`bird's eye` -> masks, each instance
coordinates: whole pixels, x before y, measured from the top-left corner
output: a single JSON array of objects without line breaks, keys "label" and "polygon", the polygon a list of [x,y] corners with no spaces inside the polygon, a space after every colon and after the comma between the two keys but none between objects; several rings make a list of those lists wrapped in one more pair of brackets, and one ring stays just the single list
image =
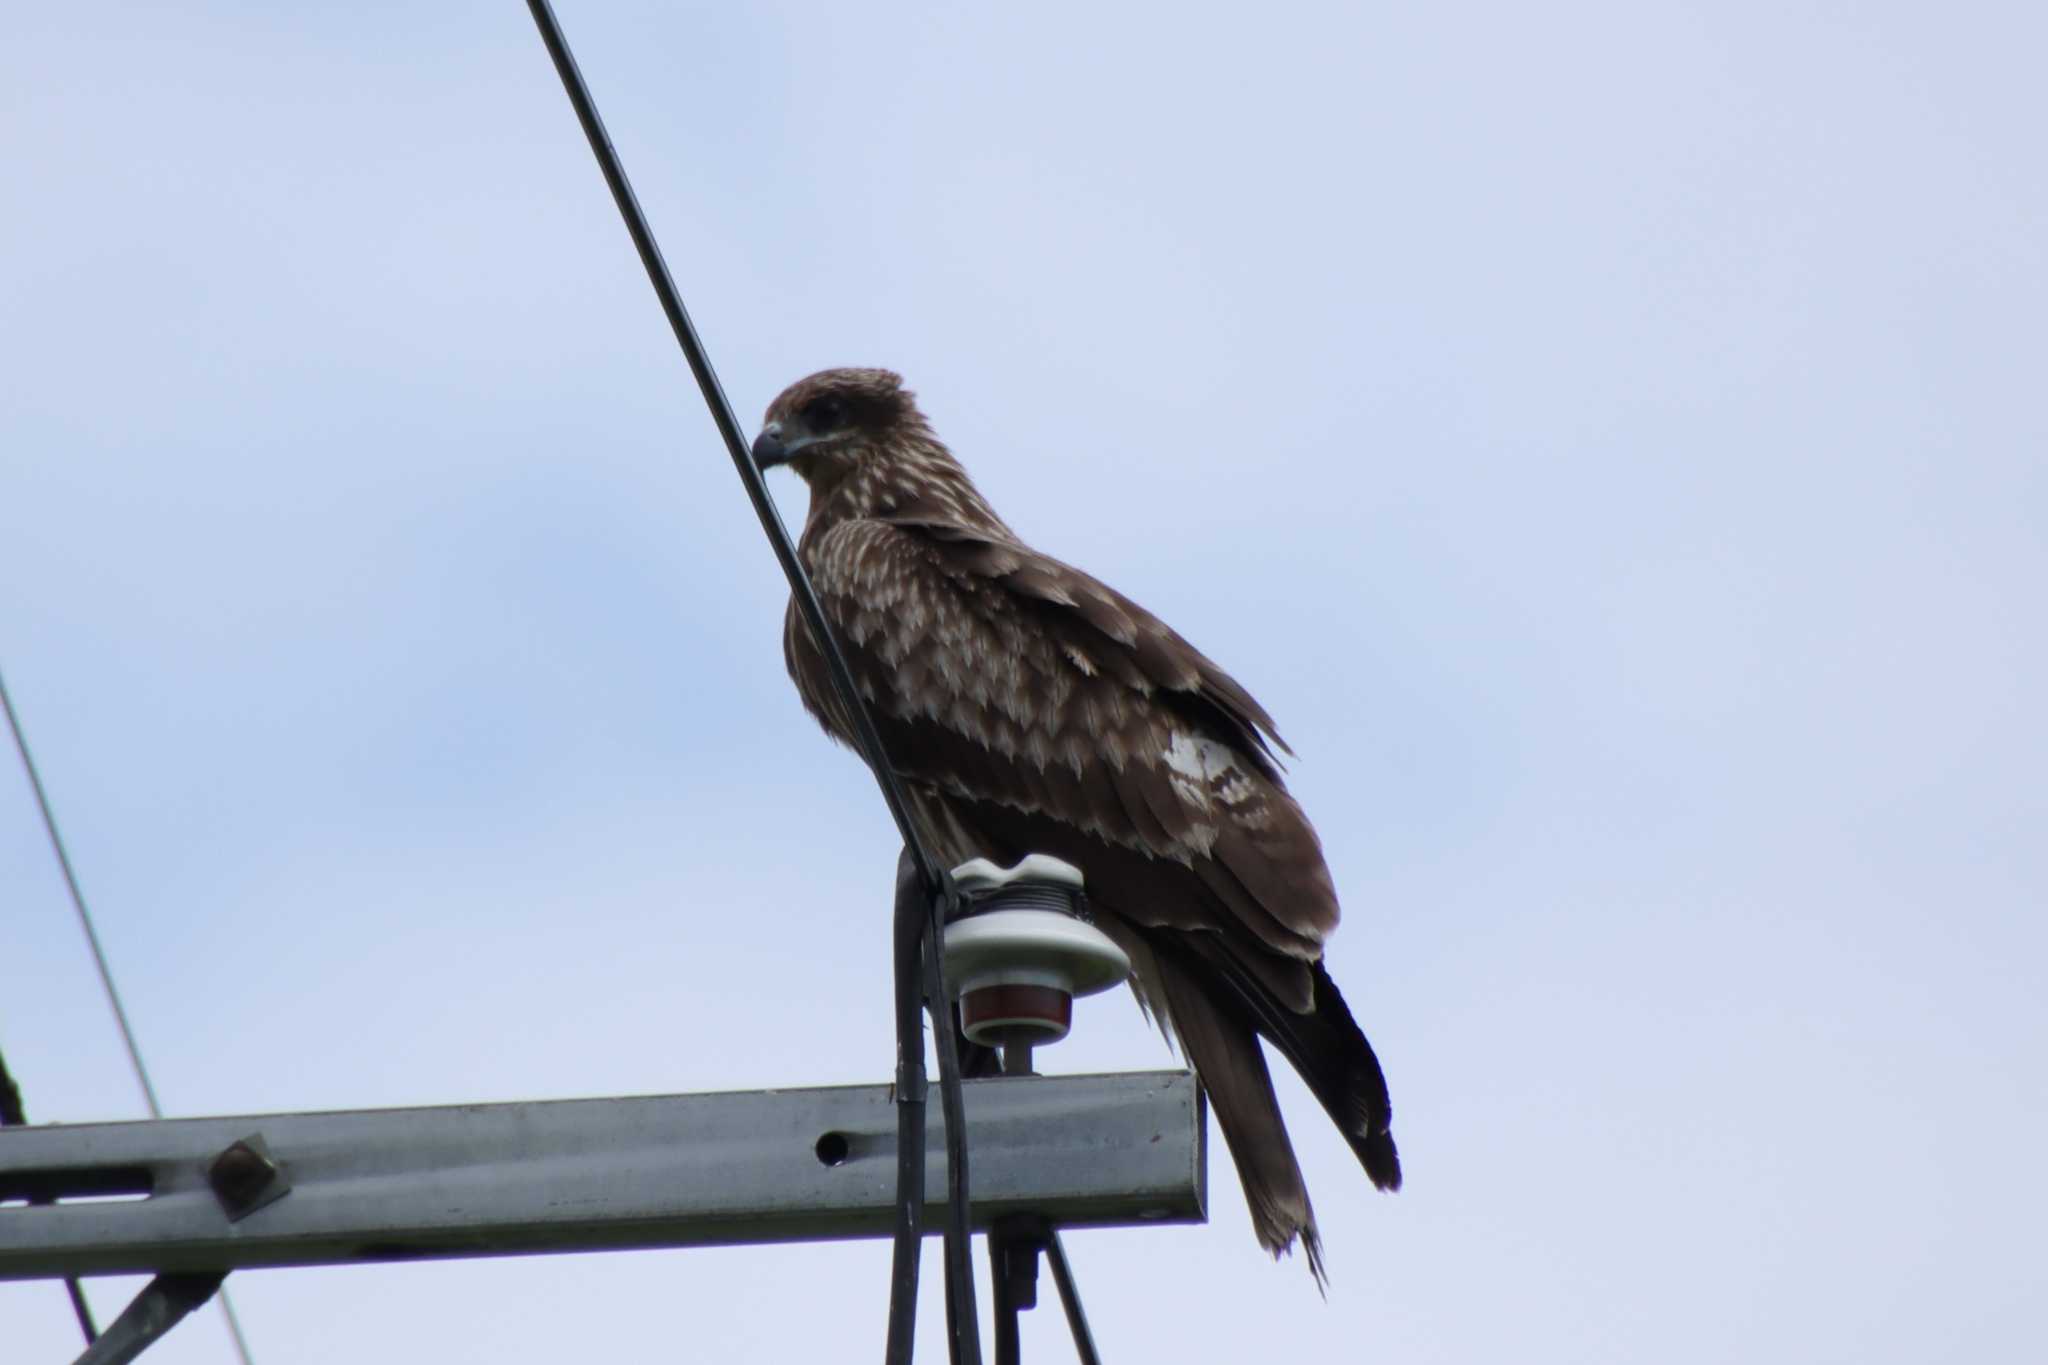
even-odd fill
[{"label": "bird's eye", "polygon": [[821,434],[837,430],[844,423],[845,411],[843,403],[837,397],[822,397],[813,400],[802,409],[802,415],[806,424],[813,433]]}]

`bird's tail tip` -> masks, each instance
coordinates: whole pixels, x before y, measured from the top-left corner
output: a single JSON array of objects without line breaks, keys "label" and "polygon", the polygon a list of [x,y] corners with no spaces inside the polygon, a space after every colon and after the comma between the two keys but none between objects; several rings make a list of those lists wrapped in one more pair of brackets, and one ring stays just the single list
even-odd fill
[{"label": "bird's tail tip", "polygon": [[1324,1263],[1322,1243],[1312,1211],[1307,1210],[1304,1198],[1303,1207],[1291,1210],[1283,1217],[1260,1217],[1262,1213],[1271,1215],[1274,1210],[1254,1208],[1254,1229],[1261,1244],[1278,1262],[1291,1256],[1297,1246],[1301,1249],[1319,1293],[1327,1298],[1328,1278]]},{"label": "bird's tail tip", "polygon": [[1390,1129],[1381,1129],[1354,1139],[1353,1146],[1368,1176],[1377,1189],[1390,1193],[1399,1191],[1404,1180],[1397,1148]]}]

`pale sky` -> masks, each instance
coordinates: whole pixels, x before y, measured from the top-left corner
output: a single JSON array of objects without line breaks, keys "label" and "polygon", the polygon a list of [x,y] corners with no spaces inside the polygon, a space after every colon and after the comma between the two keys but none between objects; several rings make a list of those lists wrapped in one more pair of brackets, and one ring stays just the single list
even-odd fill
[{"label": "pale sky", "polygon": [[[889,7],[562,4],[562,17],[743,422],[790,380],[830,363],[895,367],[1013,526],[1148,605],[1239,677],[1278,718],[1346,907],[1329,960],[1388,1068],[1409,1187],[1379,1196],[1299,1084],[1282,1089],[1327,1244],[1331,1294],[1259,1252],[1220,1146],[1208,1227],[1077,1233],[1068,1243],[1107,1360],[2011,1361],[2039,1350],[2048,1109],[2042,584],[2048,581],[2048,196],[2037,6],[1788,5]],[[783,587],[522,5],[76,5],[13,13],[0,55],[0,653],[168,1110],[190,1115],[863,1082],[887,1078],[890,827],[864,770],[799,711],[779,657]],[[888,1248],[865,1243],[243,1273],[231,1280],[258,1365],[374,1359],[843,1359],[880,1353]],[[143,1111],[20,773],[0,748],[0,1043],[38,1121],[133,1119]],[[1088,1005],[1045,1070],[1155,1068],[1169,1057],[1123,993]],[[60,1285],[0,1285],[8,1361],[67,1361],[79,1346]],[[150,1353],[162,1365],[230,1358],[210,1310]],[[1026,1319],[1028,1360],[1068,1358],[1056,1310]],[[937,1256],[927,1257],[923,1358],[940,1359]],[[93,1284],[108,1319],[140,1281]]]}]

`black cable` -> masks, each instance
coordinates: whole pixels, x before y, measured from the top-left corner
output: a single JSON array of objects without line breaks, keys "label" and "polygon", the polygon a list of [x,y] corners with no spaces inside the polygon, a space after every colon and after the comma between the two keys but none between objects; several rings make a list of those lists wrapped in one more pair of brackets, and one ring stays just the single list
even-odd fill
[{"label": "black cable", "polygon": [[[912,863],[927,906],[927,923],[939,919],[952,897],[949,879],[923,842],[909,812],[907,799],[866,705],[824,614],[679,294],[548,0],[528,0],[529,8],[654,289],[790,587],[794,602],[825,657],[837,696],[853,722],[859,750],[876,779]],[[920,1155],[913,1170],[904,1140],[899,1142],[898,1215],[888,1360],[909,1365],[914,1325],[898,1330],[899,1315],[913,1311],[896,1303],[907,1280],[914,1301],[917,1215],[905,1215],[905,1205],[923,1201],[923,1081],[921,1029],[915,1027],[919,987],[917,960],[904,954],[899,931],[895,986],[898,1027],[899,1136],[915,1110]],[[965,1142],[958,1088],[957,1059],[941,1047],[941,1080],[951,1169],[959,1172],[952,1223],[965,1228]],[[971,1268],[963,1282],[970,1292],[969,1310],[953,1339],[956,1361],[978,1365],[978,1323],[971,1307]],[[906,1021],[915,1037],[917,1085],[911,1094]],[[933,1003],[935,1021],[949,1010],[942,993]],[[968,1260],[965,1249],[950,1249],[948,1262]],[[943,948],[935,932],[929,950],[935,962]],[[950,1039],[950,1016],[940,1032]],[[971,1354],[959,1355],[963,1340]]]},{"label": "black cable", "polygon": [[1080,1365],[1100,1365],[1100,1358],[1080,1301],[1077,1288],[1058,1231],[1054,1230],[1048,1236],[1046,1248],[1047,1256],[1067,1320]]},{"label": "black cable", "polygon": [[74,1314],[85,1340],[89,1344],[96,1340],[98,1333],[90,1306],[83,1293],[81,1280],[74,1276],[67,1276],[64,1281]]},{"label": "black cable", "polygon": [[[920,971],[930,908],[908,849],[899,858],[894,924],[894,977],[898,988],[896,996],[897,1061],[894,1098],[897,1109],[897,1201],[885,1360],[892,1365],[909,1365],[913,1355],[923,1229],[923,1200],[926,1154],[927,1083],[921,1015]],[[913,984],[909,992],[901,989],[905,982]]]},{"label": "black cable", "polygon": [[[7,1069],[4,1054],[0,1054],[0,1127],[28,1125],[25,1110],[19,1087]],[[98,1331],[79,1279],[74,1276],[66,1276],[65,1283],[75,1317],[88,1346],[97,1338]],[[31,1197],[28,1202],[32,1205],[46,1205],[56,1202],[52,1197]]]},{"label": "black cable", "polygon": [[936,897],[944,891],[942,871],[920,838],[909,814],[908,803],[873,721],[817,599],[670,274],[548,1],[529,0],[529,7],[665,313],[789,584],[798,608],[825,657],[836,693],[854,723],[859,750],[876,778],[905,845],[912,850],[926,894]]},{"label": "black cable", "polygon": [[981,1359],[969,1220],[969,1178],[964,1100],[952,1005],[944,986],[940,949],[944,938],[941,911],[935,903],[931,908],[924,963],[927,1003],[934,1027],[934,1049],[938,1057],[948,1159],[948,1220],[944,1240],[946,1297],[950,1355],[955,1365],[980,1365]]}]

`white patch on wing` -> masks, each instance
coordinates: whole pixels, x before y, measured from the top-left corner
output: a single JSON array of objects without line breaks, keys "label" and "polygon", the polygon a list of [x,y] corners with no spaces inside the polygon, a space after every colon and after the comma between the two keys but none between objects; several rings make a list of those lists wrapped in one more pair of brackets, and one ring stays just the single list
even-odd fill
[{"label": "white patch on wing", "polygon": [[1236,765],[1236,760],[1233,754],[1230,766],[1212,785],[1216,800],[1228,807],[1239,807],[1252,799],[1257,792],[1248,775]]},{"label": "white patch on wing", "polygon": [[1200,795],[1189,797],[1194,803],[1206,807],[1211,799],[1210,793],[1222,782],[1230,780],[1243,781],[1236,754],[1226,746],[1204,737],[1192,736],[1176,731],[1171,734],[1162,758],[1172,773],[1177,786],[1185,784],[1200,791]]},{"label": "white patch on wing", "polygon": [[[1260,811],[1245,809],[1261,795],[1233,749],[1208,738],[1173,732],[1162,754],[1171,788],[1192,811],[1210,817],[1221,815],[1236,821],[1248,817],[1257,825]],[[1221,830],[1213,819],[1192,821],[1188,838],[1200,853],[1208,854]]]}]

